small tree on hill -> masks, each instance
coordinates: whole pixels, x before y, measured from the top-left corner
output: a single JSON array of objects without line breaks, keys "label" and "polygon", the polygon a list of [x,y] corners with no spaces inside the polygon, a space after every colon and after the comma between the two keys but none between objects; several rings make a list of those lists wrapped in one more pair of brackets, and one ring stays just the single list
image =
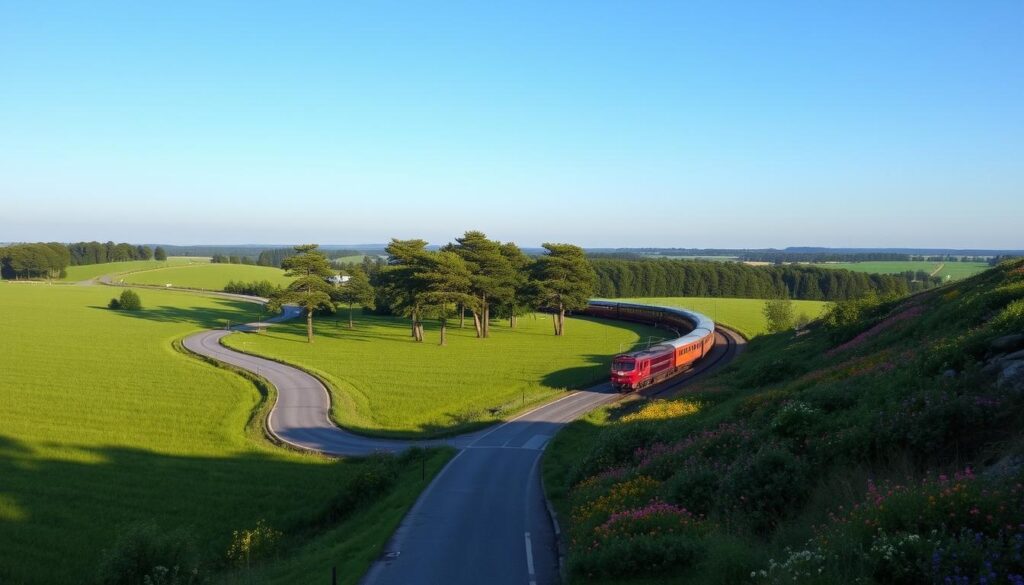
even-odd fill
[{"label": "small tree on hill", "polygon": [[167,261],[167,256],[166,251],[162,246],[157,246],[154,251],[154,257],[153,255],[154,260],[161,261]]},{"label": "small tree on hill", "polygon": [[534,265],[534,273],[537,289],[537,297],[541,304],[555,310],[554,321],[555,336],[564,336],[565,315],[566,311],[585,308],[588,300],[593,294],[596,283],[596,275],[582,248],[574,245],[545,243],[543,247],[549,252],[537,259]]},{"label": "small tree on hill", "polygon": [[793,325],[794,321],[792,300],[787,299],[775,299],[764,302],[763,313],[766,318],[769,332],[776,333],[790,329]]},{"label": "small tree on hill", "polygon": [[287,276],[296,278],[287,288],[273,295],[267,305],[273,310],[278,310],[285,304],[295,304],[306,310],[307,328],[307,343],[313,343],[313,315],[316,310],[321,309],[334,310],[331,295],[333,288],[325,279],[334,274],[329,261],[323,253],[318,251],[316,244],[295,246],[296,254],[282,261],[282,266]]},{"label": "small tree on hill", "polygon": [[375,291],[366,273],[360,268],[355,267],[347,271],[349,278],[346,282],[342,283],[334,296],[340,304],[347,304],[349,321],[348,328],[353,329],[353,305],[358,305],[367,309],[375,309]]}]

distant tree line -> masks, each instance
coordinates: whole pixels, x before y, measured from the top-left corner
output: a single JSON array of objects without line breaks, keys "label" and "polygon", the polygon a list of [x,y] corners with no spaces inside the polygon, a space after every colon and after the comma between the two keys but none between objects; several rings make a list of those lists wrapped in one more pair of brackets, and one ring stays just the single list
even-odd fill
[{"label": "distant tree line", "polygon": [[251,265],[255,265],[256,261],[252,258],[248,256],[215,254],[211,256],[211,263],[217,263]]},{"label": "distant tree line", "polygon": [[7,279],[61,278],[66,275],[66,266],[73,266],[139,260],[167,260],[166,250],[159,246],[154,250],[147,246],[111,242],[102,243],[94,241],[67,244],[55,242],[14,244],[0,248],[0,277]]},{"label": "distant tree line", "polygon": [[[284,260],[290,257],[297,255],[296,248],[281,248],[264,250],[260,252],[256,260],[256,264],[263,266],[281,267]],[[350,249],[328,250],[317,249],[317,253],[322,255],[329,260],[340,258],[367,255],[362,251]]]},{"label": "distant tree line", "polygon": [[801,265],[751,266],[740,263],[658,259],[628,260],[593,258],[589,260],[597,274],[597,296],[612,298],[624,297],[673,296],[760,298],[782,298],[835,301],[858,298],[871,293],[881,296],[903,295],[941,284],[941,278],[911,272],[895,275],[871,274]]}]

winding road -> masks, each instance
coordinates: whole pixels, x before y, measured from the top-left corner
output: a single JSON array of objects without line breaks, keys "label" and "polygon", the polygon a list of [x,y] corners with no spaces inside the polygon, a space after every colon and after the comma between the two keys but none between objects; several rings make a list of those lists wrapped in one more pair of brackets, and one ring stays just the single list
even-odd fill
[{"label": "winding road", "polygon": [[[598,407],[624,398],[607,383],[572,393],[488,429],[444,440],[416,441],[369,438],[342,430],[329,420],[330,399],[327,390],[317,378],[285,364],[227,349],[219,341],[234,331],[252,328],[252,324],[228,330],[209,330],[189,336],[182,342],[189,351],[253,372],[271,382],[277,389],[277,401],[269,415],[268,428],[275,437],[293,446],[333,455],[358,456],[378,452],[395,452],[414,446],[449,445],[459,450],[424,491],[385,547],[385,553],[373,564],[361,583],[372,585],[442,584],[449,585],[546,585],[560,582],[557,534],[547,508],[540,478],[540,458],[545,445],[563,425]],[[690,371],[643,392],[647,395],[667,395],[724,364],[737,355],[745,341],[736,333],[719,327],[714,351]],[[285,313],[272,321],[283,321],[300,315],[298,307],[287,307]]]}]

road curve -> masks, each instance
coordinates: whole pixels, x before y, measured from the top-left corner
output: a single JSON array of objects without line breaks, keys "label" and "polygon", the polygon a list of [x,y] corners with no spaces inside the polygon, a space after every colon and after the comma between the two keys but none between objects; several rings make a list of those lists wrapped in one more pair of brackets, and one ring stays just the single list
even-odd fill
[{"label": "road curve", "polygon": [[[418,441],[379,439],[353,434],[334,425],[329,419],[330,398],[320,380],[292,366],[227,349],[219,342],[225,335],[252,325],[226,330],[203,331],[183,339],[187,350],[253,372],[277,387],[277,400],[268,419],[268,430],[278,439],[296,447],[334,455],[358,456],[378,452],[395,452],[414,446],[451,445],[460,451],[426,488],[385,547],[385,552],[362,579],[364,584],[381,585],[437,584],[544,585],[559,583],[557,540],[541,488],[539,462],[545,445],[563,425],[598,407],[623,398],[607,383],[572,393],[488,429],[444,440]],[[673,394],[697,377],[704,376],[731,360],[746,342],[737,334],[719,327],[714,351],[688,372],[644,391],[649,396]],[[284,314],[270,321],[282,321],[300,315],[298,307],[287,307]]]}]

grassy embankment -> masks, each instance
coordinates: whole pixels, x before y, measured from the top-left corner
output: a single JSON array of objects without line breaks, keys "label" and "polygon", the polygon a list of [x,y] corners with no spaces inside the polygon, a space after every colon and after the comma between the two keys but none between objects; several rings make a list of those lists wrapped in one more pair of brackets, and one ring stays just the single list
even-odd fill
[{"label": "grassy embankment", "polygon": [[361,433],[394,436],[435,436],[475,429],[572,388],[584,387],[606,380],[611,357],[653,337],[656,342],[668,335],[665,331],[634,324],[613,323],[577,317],[568,321],[564,338],[553,336],[550,316],[523,316],[513,331],[506,322],[494,321],[489,339],[476,339],[471,320],[460,330],[457,320],[449,328],[448,347],[439,347],[436,323],[426,322],[426,343],[419,344],[410,340],[408,320],[357,314],[355,329],[347,330],[347,313],[341,310],[336,317],[315,320],[316,336],[314,344],[305,343],[305,324],[298,322],[274,328],[267,334],[236,334],[224,340],[228,346],[296,364],[321,376],[332,388],[332,416],[340,425]]},{"label": "grassy embankment", "polygon": [[156,270],[149,270],[128,275],[124,278],[128,283],[161,286],[169,284],[175,287],[217,291],[223,290],[229,281],[243,282],[268,281],[275,285],[286,286],[293,280],[284,276],[284,271],[278,268],[262,266],[218,263],[208,263],[199,265],[169,267]]},{"label": "grassy embankment", "polygon": [[[254,309],[248,304],[163,291],[140,290],[144,309],[134,314],[103,309],[116,288],[0,284],[0,306],[4,307],[0,354],[6,357],[0,382],[0,543],[0,580],[3,584],[94,582],[106,550],[113,550],[116,537],[144,524],[156,525],[156,532],[175,543],[174,531],[186,530],[201,571],[215,582],[293,583],[325,580],[334,564],[345,583],[355,583],[421,489],[419,462],[389,458],[377,460],[336,460],[287,450],[267,444],[252,412],[268,405],[252,382],[174,350],[171,342],[194,330],[218,325],[225,319],[240,321]],[[238,569],[240,559],[228,559],[234,531],[254,529],[260,521],[282,534],[273,546],[252,551],[252,570]],[[428,474],[435,473],[449,454],[436,451],[428,461]]]},{"label": "grassy embankment", "polygon": [[1024,573],[1024,391],[996,378],[1009,362],[995,359],[1014,349],[997,349],[1008,334],[1024,333],[1024,262],[1015,262],[938,290],[886,304],[843,304],[806,335],[780,334],[754,338],[745,354],[727,370],[690,388],[683,399],[637,402],[597,411],[563,430],[545,451],[544,476],[568,537],[571,583],[752,583],[1016,583]]},{"label": "grassy embankment", "polygon": [[[749,338],[765,333],[767,329],[767,321],[763,312],[765,300],[755,299],[677,297],[648,297],[628,299],[611,299],[615,301],[643,303],[684,308],[701,313],[724,325],[733,328]],[[810,320],[816,319],[826,310],[828,303],[820,301],[793,301],[794,318],[802,314]]]},{"label": "grassy embankment", "polygon": [[823,268],[844,269],[859,272],[882,274],[893,274],[911,271],[915,272],[921,271],[938,276],[946,280],[960,280],[977,274],[989,268],[989,264],[982,262],[941,262],[919,261],[868,261],[864,262],[822,263],[814,264]]}]

